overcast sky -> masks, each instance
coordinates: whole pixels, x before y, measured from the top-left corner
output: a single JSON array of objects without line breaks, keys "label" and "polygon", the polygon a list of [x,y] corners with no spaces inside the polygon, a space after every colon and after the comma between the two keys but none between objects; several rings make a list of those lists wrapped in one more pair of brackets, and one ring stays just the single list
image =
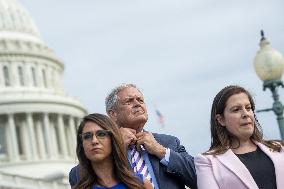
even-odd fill
[{"label": "overcast sky", "polygon": [[[260,30],[264,29],[266,37],[274,48],[284,54],[284,0],[240,0],[236,1],[220,0],[159,0],[155,1],[115,0],[108,1],[90,0],[73,1],[67,0],[18,0],[29,11],[40,31],[43,39],[47,44],[65,64],[64,81],[66,89],[70,95],[80,99],[90,113],[95,112],[105,113],[104,102],[105,97],[111,89],[121,83],[136,83],[144,93],[148,108],[149,118],[146,129],[150,131],[174,135],[180,138],[181,142],[187,149],[190,154],[195,155],[208,149],[210,142],[209,122],[211,105],[214,97],[220,89],[231,84],[238,84],[248,89],[254,96],[256,103],[257,109],[270,108],[272,104],[271,91],[262,92],[262,83],[255,73],[253,66],[253,61],[256,53],[259,48]],[[265,137],[271,139],[279,139],[280,135],[274,112],[265,112],[257,115],[264,131]],[[156,106],[165,118],[165,128],[160,126],[155,112]],[[280,89],[280,99],[284,101],[284,90]]]}]

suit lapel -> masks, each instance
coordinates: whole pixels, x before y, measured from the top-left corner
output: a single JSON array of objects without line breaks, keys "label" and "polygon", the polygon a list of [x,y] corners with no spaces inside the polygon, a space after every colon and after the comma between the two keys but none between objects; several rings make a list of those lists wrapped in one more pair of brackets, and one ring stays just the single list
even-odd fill
[{"label": "suit lapel", "polygon": [[232,150],[229,149],[226,153],[219,155],[216,156],[219,161],[236,175],[248,188],[258,188],[258,187],[254,180],[249,171],[246,167],[232,151]]},{"label": "suit lapel", "polygon": [[272,161],[274,165],[276,178],[277,188],[279,188],[283,187],[284,183],[283,177],[284,173],[284,167],[283,169],[284,163],[284,153],[283,148],[281,152],[274,152],[264,145],[260,143],[256,142],[256,144],[260,147],[263,152],[269,156]]},{"label": "suit lapel", "polygon": [[160,166],[159,165],[160,162],[159,161],[156,157],[150,154],[148,154],[150,162],[151,162],[152,168],[155,175],[156,180],[158,185],[159,185],[159,188],[161,188],[160,184],[159,169]]},{"label": "suit lapel", "polygon": [[[159,187],[160,188],[161,188],[160,179],[160,174],[159,176],[160,169],[159,171],[160,167],[160,162],[158,158],[150,154],[148,154],[149,160],[152,166],[153,171],[155,175],[156,180]],[[155,133],[152,133],[155,139],[159,142],[160,141],[156,138]]]}]

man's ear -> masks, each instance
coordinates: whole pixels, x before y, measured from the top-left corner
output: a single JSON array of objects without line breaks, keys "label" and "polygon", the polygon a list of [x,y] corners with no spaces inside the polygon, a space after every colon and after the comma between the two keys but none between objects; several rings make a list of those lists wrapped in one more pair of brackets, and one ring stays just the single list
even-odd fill
[{"label": "man's ear", "polygon": [[221,126],[226,126],[225,123],[223,116],[219,114],[218,114],[215,116],[217,121],[218,121]]},{"label": "man's ear", "polygon": [[117,112],[111,109],[110,110],[109,109],[107,113],[112,120],[115,121],[117,120]]}]

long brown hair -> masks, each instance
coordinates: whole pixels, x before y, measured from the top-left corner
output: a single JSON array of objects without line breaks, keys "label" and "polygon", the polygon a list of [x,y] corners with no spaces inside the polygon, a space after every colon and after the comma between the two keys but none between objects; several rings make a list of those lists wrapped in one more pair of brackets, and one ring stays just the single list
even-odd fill
[{"label": "long brown hair", "polygon": [[231,96],[237,94],[244,93],[248,96],[254,116],[255,121],[254,124],[254,131],[251,137],[251,140],[256,141],[262,143],[273,150],[280,152],[281,150],[281,146],[279,142],[273,140],[269,141],[263,140],[263,134],[262,129],[256,117],[255,112],[255,104],[253,99],[251,95],[247,90],[242,87],[234,85],[232,85],[224,88],[216,95],[213,101],[211,112],[211,118],[210,122],[211,128],[211,146],[209,150],[203,154],[210,154],[214,155],[221,154],[225,153],[228,149],[232,148],[232,143],[233,139],[238,140],[236,137],[229,133],[226,127],[221,126],[216,117],[219,114],[223,116],[227,101]]},{"label": "long brown hair", "polygon": [[91,189],[94,184],[98,184],[98,178],[94,171],[92,167],[91,162],[86,156],[84,152],[82,140],[81,135],[84,127],[87,122],[93,122],[95,123],[104,129],[110,131],[111,142],[112,148],[112,153],[114,169],[115,174],[118,180],[123,183],[129,188],[134,189],[144,189],[143,183],[136,177],[134,177],[134,174],[128,162],[127,158],[126,151],[121,134],[116,124],[107,116],[102,114],[94,113],[95,114],[90,114],[84,117],[78,129],[77,134],[77,142],[76,153],[79,161],[80,173],[80,179],[78,183],[74,187],[74,189],[85,189],[89,188]]}]

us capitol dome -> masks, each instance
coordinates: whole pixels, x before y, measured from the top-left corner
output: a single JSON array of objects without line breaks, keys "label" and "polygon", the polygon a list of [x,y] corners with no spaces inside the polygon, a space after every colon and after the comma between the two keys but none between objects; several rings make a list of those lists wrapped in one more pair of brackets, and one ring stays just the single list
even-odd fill
[{"label": "us capitol dome", "polygon": [[76,161],[75,149],[76,147],[76,130],[80,120],[87,112],[83,105],[76,99],[68,96],[64,88],[62,79],[64,70],[64,64],[43,41],[37,28],[29,14],[16,0],[0,0],[0,189],[16,189],[27,188],[31,189],[36,188],[38,189],[47,188],[51,189],[70,188],[67,181],[69,171]]}]

